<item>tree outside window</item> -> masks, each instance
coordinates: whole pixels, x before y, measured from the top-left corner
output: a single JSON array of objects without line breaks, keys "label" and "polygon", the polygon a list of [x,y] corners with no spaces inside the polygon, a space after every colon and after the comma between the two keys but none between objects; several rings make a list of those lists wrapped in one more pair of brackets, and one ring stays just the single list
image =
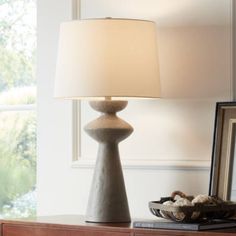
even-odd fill
[{"label": "tree outside window", "polygon": [[0,217],[28,217],[36,214],[35,188],[36,182],[36,114],[35,110],[36,98],[36,81],[35,76],[36,56],[36,0],[0,0]]}]

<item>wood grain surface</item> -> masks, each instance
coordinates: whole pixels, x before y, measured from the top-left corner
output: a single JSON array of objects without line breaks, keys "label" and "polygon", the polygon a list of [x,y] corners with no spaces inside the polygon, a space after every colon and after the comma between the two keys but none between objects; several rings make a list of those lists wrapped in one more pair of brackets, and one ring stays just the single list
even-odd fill
[{"label": "wood grain surface", "polygon": [[161,230],[133,228],[130,224],[100,224],[86,223],[83,217],[79,216],[55,216],[51,217],[40,217],[33,219],[25,220],[21,219],[17,220],[1,220],[0,222],[1,236],[236,236],[236,228],[228,229],[205,231],[191,231],[169,230]]}]

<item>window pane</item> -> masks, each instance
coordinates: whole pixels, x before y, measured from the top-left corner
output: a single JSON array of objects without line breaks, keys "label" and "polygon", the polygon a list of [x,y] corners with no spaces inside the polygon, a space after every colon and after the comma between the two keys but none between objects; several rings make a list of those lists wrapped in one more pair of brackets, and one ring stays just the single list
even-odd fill
[{"label": "window pane", "polygon": [[35,103],[36,92],[35,85],[35,68],[36,36],[36,0],[0,0],[0,104],[30,104]]},{"label": "window pane", "polygon": [[13,217],[30,216],[35,215],[36,211],[35,193],[36,173],[36,126],[35,111],[22,111],[18,112],[12,111],[0,112],[0,190],[0,217]]},{"label": "window pane", "polygon": [[[0,102],[1,110],[6,108],[9,105],[35,104],[36,94],[35,69],[36,37],[36,0],[0,0]],[[35,196],[36,160],[36,123],[34,111],[23,111],[19,112],[15,111],[7,112],[0,112],[0,208],[0,216],[5,216],[17,217],[34,215],[36,210]]]}]

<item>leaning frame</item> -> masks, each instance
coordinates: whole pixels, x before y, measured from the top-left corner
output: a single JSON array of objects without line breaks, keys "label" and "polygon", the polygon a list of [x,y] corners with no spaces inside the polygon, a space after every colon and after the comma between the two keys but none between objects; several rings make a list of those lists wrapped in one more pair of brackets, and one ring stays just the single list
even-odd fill
[{"label": "leaning frame", "polygon": [[234,156],[235,148],[235,138],[236,116],[236,102],[220,102],[222,103],[217,103],[216,108],[215,122],[214,139],[212,157],[210,181],[209,195],[215,195],[225,200],[230,200],[232,180]]}]

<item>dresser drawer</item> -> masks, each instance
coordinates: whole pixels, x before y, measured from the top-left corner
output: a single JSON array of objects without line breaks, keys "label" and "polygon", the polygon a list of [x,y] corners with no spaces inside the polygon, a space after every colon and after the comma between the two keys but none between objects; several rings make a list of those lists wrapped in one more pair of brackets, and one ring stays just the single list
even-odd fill
[{"label": "dresser drawer", "polygon": [[92,230],[90,229],[86,230],[78,229],[78,230],[66,228],[68,229],[66,229],[50,227],[30,226],[21,225],[3,224],[3,235],[1,236],[130,236],[131,234],[127,232],[120,232],[101,230]]}]

